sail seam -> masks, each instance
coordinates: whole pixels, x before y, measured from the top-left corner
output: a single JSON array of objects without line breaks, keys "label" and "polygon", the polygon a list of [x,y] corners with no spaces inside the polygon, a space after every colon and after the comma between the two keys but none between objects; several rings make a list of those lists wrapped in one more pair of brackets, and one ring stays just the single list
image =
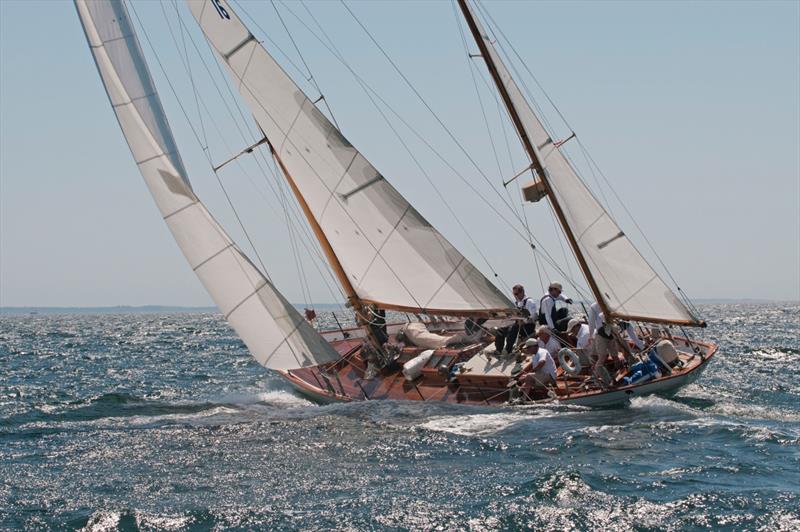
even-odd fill
[{"label": "sail seam", "polygon": [[354,150],[354,154],[350,162],[343,173],[340,177],[333,189],[320,213],[320,218],[324,216],[331,202],[331,200],[335,199],[335,190],[340,186],[342,182],[348,174],[353,164],[357,158],[359,154],[357,150]]},{"label": "sail seam", "polygon": [[461,265],[466,259],[462,256],[458,263],[448,276],[444,280],[437,289],[431,296],[426,303],[426,307],[436,296],[442,289],[443,287],[447,285],[450,279],[458,270]]},{"label": "sail seam", "polygon": [[193,271],[197,272],[201,267],[221,254],[235,245],[231,242],[223,248],[213,254],[207,258],[202,261],[194,267],[193,266]]},{"label": "sail seam", "polygon": [[262,278],[261,283],[257,285],[255,289],[238,303],[228,312],[223,316],[227,319],[238,309],[246,302],[251,298],[258,293],[259,290],[268,284],[266,280]]},{"label": "sail seam", "polygon": [[655,271],[652,277],[646,282],[637,290],[633,293],[624,301],[620,302],[616,307],[620,309],[624,308],[625,304],[632,299],[637,295],[655,280],[659,278]]},{"label": "sail seam", "polygon": [[139,100],[152,97],[156,94],[155,92],[151,92],[144,95],[135,97],[136,98],[131,98],[129,101],[116,104],[112,104],[112,108],[116,108],[124,106],[129,105]]},{"label": "sail seam", "polygon": [[[361,278],[361,280],[365,279],[374,263],[378,257],[379,257],[385,261],[381,253],[381,251],[388,241],[391,235],[395,233],[397,228],[400,224],[408,212],[411,207],[410,203],[406,208],[401,216],[400,216],[390,232],[388,233],[386,237],[377,249],[375,249],[375,254],[370,262],[367,266],[363,271]],[[409,295],[416,300],[413,295],[411,295],[409,290]]]},{"label": "sail seam", "polygon": [[122,36],[107,40],[101,40],[101,44],[97,45],[90,45],[90,49],[95,49],[103,47],[107,44],[110,43],[116,42],[122,40],[126,40],[133,36],[132,34],[127,34]]},{"label": "sail seam", "polygon": [[162,217],[165,220],[167,220],[173,216],[199,203],[199,199],[194,201],[174,211],[169,214]]}]

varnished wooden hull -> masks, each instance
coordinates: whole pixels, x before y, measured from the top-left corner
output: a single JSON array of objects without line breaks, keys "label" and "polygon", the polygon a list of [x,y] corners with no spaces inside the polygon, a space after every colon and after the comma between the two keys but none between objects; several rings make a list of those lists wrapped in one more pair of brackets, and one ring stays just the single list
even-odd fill
[{"label": "varnished wooden hull", "polygon": [[[384,372],[372,379],[364,379],[366,364],[359,357],[361,340],[356,328],[348,339],[342,338],[342,331],[329,332],[331,343],[344,357],[335,364],[320,367],[316,366],[279,372],[300,393],[319,403],[379,400],[431,401],[464,404],[500,406],[509,403],[508,378],[504,381],[493,380],[450,383],[433,372],[429,372],[413,382],[407,382],[399,368]],[[581,385],[579,379],[561,373],[552,394],[525,399],[524,404],[555,403],[588,406],[610,406],[624,403],[635,397],[653,394],[672,395],[682,387],[695,381],[705,369],[718,350],[715,344],[676,337],[672,338],[680,351],[685,368],[673,369],[673,374],[640,384],[624,385],[603,388]],[[443,357],[450,356],[449,350],[439,350]],[[473,352],[481,347],[476,346]]]}]

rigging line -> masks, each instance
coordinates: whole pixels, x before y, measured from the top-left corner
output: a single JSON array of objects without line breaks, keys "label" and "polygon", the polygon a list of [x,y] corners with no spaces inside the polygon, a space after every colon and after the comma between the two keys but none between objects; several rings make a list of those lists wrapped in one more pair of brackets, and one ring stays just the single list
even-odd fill
[{"label": "rigging line", "polygon": [[[652,253],[654,254],[658,261],[688,305],[699,316],[700,314],[690,299],[681,288],[665,264],[660,255],[656,250],[628,208],[622,201],[615,189],[611,184],[603,171],[596,162],[589,151],[584,146],[584,150],[589,160],[595,167],[600,175],[606,183],[617,201],[623,208],[625,212],[644,239]],[[584,145],[578,137],[578,144]]]},{"label": "rigging line", "polygon": [[306,305],[311,300],[310,293],[308,286],[308,281],[298,253],[295,233],[289,215],[289,207],[282,187],[278,186],[280,194],[279,198],[283,211],[287,230],[292,250],[295,266],[297,269],[298,279],[305,298],[307,294]]},{"label": "rigging line", "polygon": [[310,81],[316,89],[328,111],[332,121],[336,128],[340,130],[341,128],[336,120],[331,108],[310,68],[302,54],[294,38],[288,28],[284,20],[276,6],[274,0],[270,0],[272,6],[290,40],[308,73],[308,81]]},{"label": "rigging line", "polygon": [[[303,229],[299,232],[305,237],[305,240],[301,240],[306,251],[313,260],[314,256],[312,250],[323,264],[322,271],[316,261],[314,264],[327,288],[336,302],[341,308],[340,299],[336,297],[331,288],[328,280],[322,272],[323,271],[327,272],[328,276],[332,279],[340,294],[342,299],[345,297],[337,282],[333,277],[330,267],[322,257],[318,242],[310,236],[308,227],[306,222],[300,219],[297,209],[297,204],[292,202],[290,211],[294,219],[295,226]],[[245,124],[250,134],[255,137],[258,135],[250,130],[252,123],[246,119],[238,99],[235,97],[228,78],[223,71],[219,61],[213,60],[218,72],[237,111],[243,124]],[[244,141],[248,143],[248,140],[222,94],[217,82],[210,70],[197,45],[193,37],[189,34],[196,51],[207,71],[228,112],[237,128]],[[267,173],[264,167],[269,169],[273,176],[274,180],[278,183],[283,182],[278,179],[273,167],[274,161],[271,165],[261,151],[256,154],[254,160],[266,182],[272,190],[273,194],[277,197],[277,193],[267,178]],[[288,55],[283,52],[280,47],[266,35],[265,36],[288,60],[299,71],[296,65],[294,65]],[[266,33],[243,7],[242,10],[262,32]],[[206,44],[207,49],[214,55],[214,51],[207,39],[202,39]],[[259,161],[258,154],[262,155]],[[260,162],[263,161],[264,166]]]},{"label": "rigging line", "polygon": [[[253,136],[249,139],[236,119],[233,112],[218,83],[201,52],[194,38],[185,23],[182,17],[178,17],[183,31],[188,35],[197,56],[200,60],[205,69],[227,112],[245,144],[251,144],[253,139],[257,139],[257,135],[251,131],[247,132]],[[242,120],[242,123],[246,125],[247,121],[230,88],[225,81],[225,75],[217,61],[213,60],[219,74],[228,90],[228,93]],[[176,8],[177,10],[177,4],[176,0],[172,0]],[[210,48],[206,40],[206,45]],[[226,136],[222,136],[223,140]]]},{"label": "rigging line", "polygon": [[[189,59],[188,49],[186,44],[185,31],[181,31],[181,38],[184,50],[184,54],[186,58],[186,68],[194,96],[201,130],[203,133],[206,149],[209,153],[209,157],[211,160],[210,148],[201,110],[200,105],[198,92],[191,68],[191,63]],[[176,15],[180,20],[179,12],[177,8],[177,4],[173,3]],[[163,6],[163,2],[160,3],[166,19],[169,20]],[[170,32],[172,35],[171,24],[170,26]],[[181,52],[178,50],[179,56]],[[177,50],[177,43],[175,42]]]},{"label": "rigging line", "polygon": [[[408,145],[370,93],[364,86],[353,71],[354,76],[360,84],[373,105],[382,117],[416,165],[459,226],[492,272],[495,277],[497,277],[507,290],[508,286],[504,279],[499,275],[486,256],[477,244],[441,191],[436,185],[428,173]],[[480,300],[463,277],[466,285],[475,298],[480,301]],[[334,49],[336,48],[329,36],[326,35]],[[442,242],[438,242],[445,252],[447,251]],[[346,65],[348,69],[353,70]]]},{"label": "rigging line", "polygon": [[[329,40],[330,46],[314,33],[312,29],[290,8],[286,8],[344,67],[348,69],[364,90],[370,92],[379,101],[404,125],[444,164],[480,199],[488,206],[515,232],[527,243],[528,239],[496,207],[488,201],[482,193],[461,173],[421,134],[372,87],[350,67],[338,51],[330,38],[303,2],[302,4],[315,22],[324,36]],[[498,191],[492,187],[492,189],[501,199],[508,206]],[[473,163],[480,174],[482,170],[473,162]]]},{"label": "rigging line", "polygon": [[341,3],[352,17],[376,46],[398,74],[440,125],[465,156],[476,169],[489,186],[506,205],[513,211],[514,210],[503,197],[501,193],[497,190],[488,177],[482,170],[463,145],[457,139],[450,129],[447,127],[439,116],[422,96],[421,94],[400,69],[378,42],[375,38],[347,5],[344,0],[340,0]]},{"label": "rigging line", "polygon": [[[697,312],[696,308],[691,301],[674,278],[658,253],[653,246],[640,226],[627,207],[621,200],[615,189],[583,143],[578,137],[578,143],[581,144],[585,154],[598,171],[606,184],[640,233],[666,273],[681,295],[690,308]],[[539,88],[565,125],[571,130],[573,129],[559,108],[552,99],[517,51],[513,44],[505,35],[502,30],[495,22],[488,10],[479,3],[479,7],[492,23],[497,30],[499,34],[508,44],[512,51],[523,67]]]},{"label": "rigging line", "polygon": [[[262,153],[261,155],[265,165],[269,168],[276,187],[280,190],[282,195],[286,194],[287,200],[292,208],[290,212],[294,217],[293,221],[295,228],[300,227],[301,240],[307,252],[311,257],[318,272],[321,276],[337,305],[343,309],[340,302],[347,299],[338,280],[335,278],[330,265],[323,255],[320,246],[319,241],[310,234],[310,230],[307,221],[300,219],[297,211],[298,207],[292,194],[287,194],[285,179],[279,178],[279,170],[274,160],[270,163]],[[336,297],[333,293],[329,283],[328,277],[336,288],[340,297]],[[327,275],[327,278],[321,271],[319,264]]]},{"label": "rigging line", "polygon": [[[479,104],[486,129],[490,142],[500,178],[502,180],[504,174],[500,162],[497,150],[491,130],[483,101],[480,92],[475,74],[475,66],[471,60],[469,49],[456,9],[455,4],[451,4],[463,46],[468,67]],[[517,210],[516,205],[511,196],[510,191],[506,185],[503,188],[508,197],[508,201],[518,218],[520,218]]]},{"label": "rigging line", "polygon": [[[182,104],[161,60],[153,45],[148,33],[145,28],[133,3],[129,3],[130,7],[133,12],[141,30],[157,62],[168,85],[191,129],[202,150],[202,143],[185,109]],[[232,201],[217,172],[213,170],[213,163],[207,151],[203,151],[215,177],[221,188],[245,236],[253,250],[263,270],[263,273],[272,284],[271,278],[261,258],[241,220],[238,213],[235,208]]]},{"label": "rigging line", "polygon": [[[568,280],[567,274],[557,264],[546,249],[529,230],[527,237],[493,204],[486,200],[485,196],[479,192],[471,181],[466,179],[440,152],[434,148],[426,138],[422,135],[399,113],[374,89],[352,69],[337,50],[331,39],[306,5],[304,1],[301,4],[322,33],[331,44],[327,43],[321,38],[290,8],[284,4],[284,6],[343,66],[348,69],[361,86],[370,92],[388,109],[422,142],[479,198],[516,234],[528,245],[531,239],[538,245],[539,252],[546,262]],[[482,173],[481,169],[472,161],[478,172]],[[503,200],[496,188],[491,188]],[[453,135],[445,128],[448,134]]]},{"label": "rigging line", "polygon": [[[514,54],[522,65],[525,70],[534,81],[550,104],[557,113],[565,125],[571,130],[571,126],[537,78],[532,72],[515,48],[510,40],[506,36],[500,27],[495,21],[488,10],[483,6],[482,2],[476,0],[475,3],[480,11],[491,23],[493,32],[496,30],[498,34],[509,46]],[[519,77],[527,92],[529,92],[525,86],[524,78]],[[547,126],[553,131],[549,125]],[[513,66],[513,63],[509,62]]]},{"label": "rigging line", "polygon": [[[435,191],[462,230],[495,277],[499,279],[504,288],[508,291],[508,286],[505,280],[499,275],[458,216],[407,144],[375,100],[375,96],[396,115],[398,114],[355,72],[345,60],[332,40],[319,23],[305,3],[301,2],[306,11],[328,41],[330,46],[321,40],[290,8],[286,9],[301,22],[311,34],[321,42],[351,73],[376,109],[403,146],[428,182]],[[466,285],[478,300],[469,284],[464,280]],[[439,242],[443,249],[444,245]]]},{"label": "rigging line", "polygon": [[540,285],[540,293],[544,293],[544,284],[538,259],[538,255],[535,251],[533,254],[534,258],[534,261],[536,266],[538,278]]},{"label": "rigging line", "polygon": [[[385,114],[383,110],[377,104],[370,93],[365,90],[365,93],[375,107],[378,112],[383,118],[389,128],[390,128],[435,192],[453,218],[472,244],[495,277],[498,278],[507,291],[509,288],[506,282],[493,267],[486,256],[477,244],[461,220],[439,188],[435,183],[408,145]],[[462,279],[476,300],[480,301],[480,299],[473,291],[470,285],[462,275]],[[442,242],[438,241],[447,256],[447,250]],[[451,263],[455,269],[459,266]]]},{"label": "rigging line", "polygon": [[[500,164],[499,158],[491,130],[483,101],[481,97],[476,78],[467,43],[461,26],[458,22],[458,18],[456,16],[456,22],[464,49],[467,64],[469,69],[475,92],[481,111],[483,119],[490,142],[497,167],[499,176],[502,178],[504,174]],[[455,4],[450,4],[454,9],[453,13],[457,16],[455,9]]]},{"label": "rigging line", "polygon": [[265,39],[269,41],[270,43],[304,79],[307,79],[303,71],[281,47],[270,37],[270,33],[266,31],[260,26],[255,18],[249,14],[249,13],[238,0],[231,0],[236,6],[238,11],[240,11],[248,17],[255,27],[259,29],[263,35]]},{"label": "rigging line", "polygon": [[558,241],[567,269],[571,277],[573,274],[571,266],[571,262],[568,258],[564,247],[563,240],[562,236],[564,236],[563,228],[556,222],[555,212],[552,206],[548,203],[552,212],[553,216],[550,217],[553,224],[554,231],[557,242]]},{"label": "rigging line", "polygon": [[[179,18],[183,29],[189,36],[191,42],[197,55],[201,61],[228,113],[228,114],[244,142],[248,142],[247,136],[244,132],[239,122],[236,118],[211,71],[208,66],[195,41],[182,19],[183,18]],[[262,191],[256,185],[252,177],[243,164],[237,160],[237,165],[248,179],[254,188],[270,207],[274,211],[273,207],[267,200]],[[238,111],[242,121],[246,128],[248,123],[237,102],[230,87],[226,82],[226,88]],[[320,269],[318,264],[314,261],[314,265],[324,282],[334,301],[339,301],[331,288],[329,283]],[[228,151],[232,151],[225,138],[226,138],[221,132],[213,117],[203,101],[203,105],[210,117]],[[306,251],[312,259],[312,263],[314,258],[311,249],[315,251],[318,257],[324,262],[318,249],[314,248],[313,244],[310,250],[307,242],[301,240],[302,244]],[[258,167],[262,175],[266,177],[266,172],[259,161],[258,157],[254,157],[254,162]],[[225,77],[218,62],[214,61],[217,68],[224,81]],[[297,224],[297,211],[290,211],[294,216],[293,224]],[[272,169],[270,165],[266,161],[262,153],[262,158],[267,168]],[[309,300],[311,300],[310,291],[307,286],[301,286],[301,288],[305,288],[309,295]],[[309,234],[300,232],[310,241]],[[299,226],[307,229],[305,224],[300,222]],[[274,187],[271,192],[277,197]],[[173,0],[173,5],[177,8],[176,0]],[[268,180],[265,179],[266,183],[272,188]],[[329,276],[333,276],[328,269]],[[344,295],[340,291],[341,296],[344,297]],[[249,131],[248,133],[255,135]],[[188,53],[187,60],[188,62]]]},{"label": "rigging line", "polygon": [[579,138],[576,137],[580,149],[587,167],[588,167],[593,179],[595,185],[599,191],[602,197],[604,205],[602,205],[607,211],[611,211],[611,207],[607,197],[604,189],[601,185],[594,167],[590,162],[588,153],[585,147],[582,143]]}]

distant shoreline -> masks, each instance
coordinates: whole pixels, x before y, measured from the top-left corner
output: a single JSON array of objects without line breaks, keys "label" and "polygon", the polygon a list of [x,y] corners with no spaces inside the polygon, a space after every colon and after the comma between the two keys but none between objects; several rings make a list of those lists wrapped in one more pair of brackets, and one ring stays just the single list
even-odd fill
[{"label": "distant shoreline", "polygon": [[[212,306],[186,306],[148,305],[138,306],[121,305],[117,306],[75,307],[59,306],[55,307],[0,307],[0,315],[30,315],[40,314],[44,315],[57,314],[134,314],[157,313],[219,313],[218,307]],[[794,300],[778,300],[737,298],[708,298],[692,300],[697,304],[764,304],[773,303],[798,304],[800,301]],[[340,308],[339,304],[324,303],[312,305],[316,310],[336,310]],[[302,309],[306,305],[294,303],[295,308]]]},{"label": "distant shoreline", "polygon": [[[219,309],[214,306],[201,306],[197,307],[185,306],[151,305],[135,306],[122,305],[118,306],[80,307],[0,307],[0,315],[23,315],[40,314],[44,315],[59,314],[135,314],[158,313],[218,313]],[[339,304],[315,304],[314,309],[332,310],[340,308]],[[300,304],[294,304],[295,308],[302,309],[306,305]]]}]

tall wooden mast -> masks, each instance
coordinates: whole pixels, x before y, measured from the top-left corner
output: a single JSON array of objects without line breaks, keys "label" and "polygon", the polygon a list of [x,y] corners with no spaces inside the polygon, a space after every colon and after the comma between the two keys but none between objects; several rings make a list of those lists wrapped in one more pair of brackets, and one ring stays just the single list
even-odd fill
[{"label": "tall wooden mast", "polygon": [[568,224],[562,208],[550,183],[546,172],[541,161],[537,150],[528,135],[517,110],[503,82],[474,17],[471,9],[465,0],[458,0],[459,5],[476,43],[506,107],[523,145],[532,163],[532,167],[543,184],[559,222],[563,229],[575,256],[588,283],[598,303],[607,317],[611,315],[602,293],[597,284],[580,249],[574,233]]},{"label": "tall wooden mast", "polygon": [[325,254],[327,259],[343,289],[350,305],[356,313],[358,323],[365,326],[368,336],[376,348],[381,349],[381,344],[370,327],[365,312],[365,305],[358,296],[339,259],[291,175],[274,148],[271,142],[267,140],[270,151],[290,186]]}]

